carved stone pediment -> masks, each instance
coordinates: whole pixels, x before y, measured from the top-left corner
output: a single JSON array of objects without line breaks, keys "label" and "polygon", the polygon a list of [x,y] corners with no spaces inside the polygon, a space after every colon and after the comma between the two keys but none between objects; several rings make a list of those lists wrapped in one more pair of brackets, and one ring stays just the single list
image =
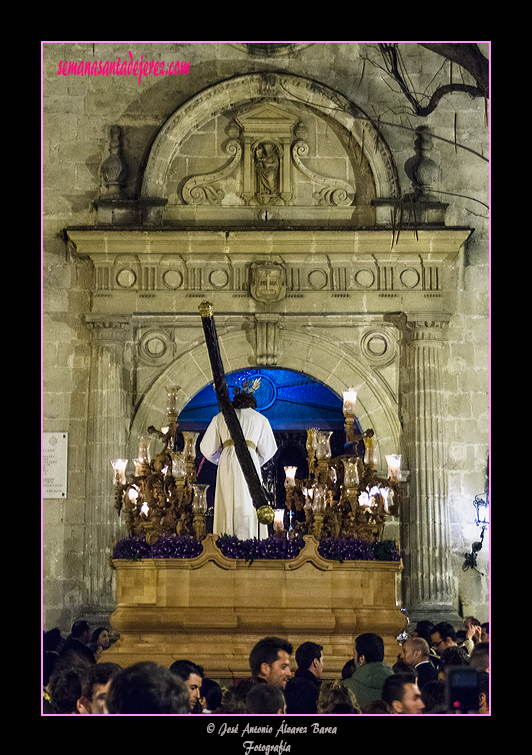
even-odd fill
[{"label": "carved stone pediment", "polygon": [[[208,173],[191,175],[181,184],[180,201],[186,205],[203,205],[234,206],[234,198],[238,196],[241,205],[262,207],[296,205],[311,206],[347,207],[353,204],[355,196],[355,183],[336,176],[327,175],[326,171],[318,171],[304,162],[310,156],[314,166],[321,161],[315,155],[312,159],[310,147],[306,141],[307,129],[299,114],[287,111],[271,102],[258,105],[247,106],[236,115],[226,131],[230,138],[219,148],[232,158],[221,167]],[[313,186],[313,190],[310,194],[302,192],[298,197],[298,185]],[[238,187],[226,192],[225,183],[229,179]],[[345,164],[347,159],[344,153],[331,161],[341,164],[342,158]],[[326,159],[323,165],[330,166],[331,162]]]}]

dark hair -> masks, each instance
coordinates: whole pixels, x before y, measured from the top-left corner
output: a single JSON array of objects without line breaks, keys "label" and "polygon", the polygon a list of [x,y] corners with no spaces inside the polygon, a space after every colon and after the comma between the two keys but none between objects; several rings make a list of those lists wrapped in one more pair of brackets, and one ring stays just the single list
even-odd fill
[{"label": "dark hair", "polygon": [[382,662],[384,658],[384,643],[382,639],[379,635],[372,633],[365,633],[358,636],[355,640],[355,648],[359,657],[364,655],[366,663],[378,662]]},{"label": "dark hair", "polygon": [[256,409],[257,405],[257,401],[253,395],[243,391],[241,391],[234,396],[232,403],[234,408],[236,409],[251,408]]},{"label": "dark hair", "polygon": [[187,681],[191,674],[194,674],[203,678],[204,674],[204,669],[200,666],[188,660],[178,660],[173,662],[169,669],[173,673],[183,681]]},{"label": "dark hair", "polygon": [[50,651],[55,651],[62,640],[60,629],[56,627],[43,633],[43,649],[45,652]]},{"label": "dark hair", "polygon": [[390,706],[382,699],[375,699],[364,706],[362,712],[365,714],[373,714],[377,715],[384,714],[390,714],[391,712]]},{"label": "dark hair", "polygon": [[87,671],[81,668],[70,668],[60,672],[53,673],[49,682],[48,689],[52,711],[55,714],[69,714],[77,712],[76,702],[82,696],[83,688]]},{"label": "dark hair", "polygon": [[480,671],[484,672],[489,666],[489,642],[478,642],[470,653],[470,665]]},{"label": "dark hair", "polygon": [[90,642],[95,643],[99,642],[98,641],[99,635],[104,631],[108,631],[108,627],[99,627],[93,631],[91,635]]},{"label": "dark hair", "polygon": [[349,679],[356,670],[356,666],[354,658],[346,662],[343,667],[341,672],[341,676],[342,680]]},{"label": "dark hair", "polygon": [[95,685],[105,685],[122,671],[122,669],[118,664],[110,662],[96,663],[89,671],[85,683],[83,691],[83,695],[89,699],[92,699]]},{"label": "dark hair", "polygon": [[189,712],[189,692],[175,674],[171,673],[169,669],[150,661],[138,662],[123,670],[112,680],[107,700],[107,706],[110,714],[183,714]]},{"label": "dark hair", "polygon": [[489,673],[483,671],[479,671],[477,677],[478,675],[478,688],[479,694],[485,694],[486,698],[486,702],[489,708],[489,690],[490,678]]},{"label": "dark hair", "polygon": [[246,697],[246,707],[250,714],[276,714],[285,707],[285,699],[283,693],[280,688],[274,685],[265,683],[266,684],[257,684],[250,689]]},{"label": "dark hair", "polygon": [[453,627],[450,623],[445,622],[441,622],[436,624],[431,631],[431,635],[437,633],[439,633],[442,640],[449,638],[453,641],[457,640],[456,639],[456,633]]},{"label": "dark hair", "polygon": [[222,699],[222,690],[219,684],[215,681],[208,678],[203,678],[200,690],[200,697],[205,698],[208,710],[213,711],[217,709],[221,705]]},{"label": "dark hair", "polygon": [[84,620],[78,620],[72,625],[71,634],[72,638],[77,638],[83,635],[85,632],[90,630],[88,622]]},{"label": "dark hair", "polygon": [[346,703],[337,703],[332,706],[330,710],[330,714],[350,714],[348,715],[354,714],[360,712],[356,710],[350,704]]},{"label": "dark hair", "polygon": [[444,680],[434,679],[424,684],[421,691],[422,700],[425,706],[424,713],[439,712],[445,709],[445,690],[446,688]]},{"label": "dark hair", "polygon": [[444,649],[440,655],[439,667],[440,671],[449,666],[456,666],[469,665],[470,661],[465,648],[461,646],[451,646]]},{"label": "dark hair", "polygon": [[397,674],[392,674],[385,679],[381,695],[382,700],[391,706],[393,701],[402,701],[404,694],[404,686],[407,684],[416,684],[416,675],[413,673],[401,673]]},{"label": "dark hair", "polygon": [[316,659],[320,659],[322,654],[323,646],[313,642],[308,641],[298,647],[295,654],[295,658],[298,668],[308,670],[315,658]]},{"label": "dark hair", "polygon": [[259,640],[250,652],[249,660],[251,671],[254,676],[258,676],[260,674],[262,662],[270,665],[274,663],[278,658],[279,651],[285,651],[290,655],[293,650],[292,646],[287,640],[274,636],[270,636]]},{"label": "dark hair", "polygon": [[408,663],[403,660],[398,660],[392,667],[392,669],[395,674],[406,673],[415,673],[413,665]]}]

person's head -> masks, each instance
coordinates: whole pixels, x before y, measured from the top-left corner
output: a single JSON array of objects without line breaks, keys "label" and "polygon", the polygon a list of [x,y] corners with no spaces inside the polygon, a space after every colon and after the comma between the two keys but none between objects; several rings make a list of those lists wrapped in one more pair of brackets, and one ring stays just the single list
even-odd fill
[{"label": "person's head", "polygon": [[479,642],[474,647],[470,655],[470,665],[475,668],[480,672],[489,672],[489,642]]},{"label": "person's head", "polygon": [[86,667],[74,665],[60,671],[54,671],[50,678],[48,686],[51,708],[53,714],[76,714],[82,712],[78,707],[78,702],[82,695],[83,688],[88,671]]},{"label": "person's head", "polygon": [[355,663],[354,658],[347,661],[342,668],[341,675],[342,680],[350,678],[357,668]]},{"label": "person's head", "polygon": [[80,713],[97,714],[104,714],[108,713],[107,704],[107,699],[112,679],[120,673],[122,669],[118,664],[112,663],[98,663],[91,668],[85,681],[81,696],[78,702],[78,709]]},{"label": "person's head", "polygon": [[107,699],[108,714],[185,714],[189,712],[189,696],[188,691],[178,677],[168,669],[153,662],[148,661],[136,663],[122,670],[117,676],[112,679]]},{"label": "person's head", "polygon": [[402,654],[403,660],[414,667],[430,658],[430,649],[426,640],[420,637],[409,637],[404,643],[402,647]]},{"label": "person's head", "polygon": [[445,679],[445,670],[451,666],[464,666],[469,665],[470,661],[466,651],[462,646],[451,646],[446,648],[440,655],[439,665],[438,678]]},{"label": "person's head", "polygon": [[471,626],[475,626],[480,627],[481,625],[480,621],[474,617],[472,616],[466,616],[463,621],[462,628],[467,631]]},{"label": "person's head", "polygon": [[79,640],[85,644],[87,644],[90,640],[90,628],[88,622],[84,620],[78,620],[72,625],[71,634],[72,638]]},{"label": "person's head", "polygon": [[170,667],[170,671],[178,677],[182,681],[189,693],[189,703],[190,711],[193,711],[199,703],[200,694],[200,690],[204,674],[204,671],[202,667],[188,660],[176,660]]},{"label": "person's head", "polygon": [[456,645],[456,634],[452,625],[446,622],[440,622],[434,626],[431,632],[431,638],[432,646],[437,653],[440,654],[447,648]]},{"label": "person's head", "polygon": [[379,635],[372,633],[365,633],[358,636],[355,640],[355,662],[357,667],[361,665],[376,662],[382,662],[384,658],[384,643],[382,639]]},{"label": "person's head", "polygon": [[481,642],[489,642],[489,622],[484,622],[486,623],[481,624],[481,628],[480,639]]},{"label": "person's head", "polygon": [[286,709],[285,699],[282,691],[280,687],[276,685],[268,683],[259,683],[252,687],[249,691],[246,697],[246,707],[249,713],[254,714],[280,714],[285,713]]},{"label": "person's head", "polygon": [[293,649],[291,644],[286,639],[270,636],[262,639],[254,646],[250,654],[249,661],[252,675],[261,678],[267,682],[278,686],[284,690],[287,682],[291,676],[290,663],[290,657]]},{"label": "person's head", "polygon": [[400,673],[389,676],[385,679],[382,691],[381,697],[390,707],[393,713],[400,714],[418,714],[422,713],[424,709],[424,705],[420,691],[418,687],[415,674]]},{"label": "person's head", "polygon": [[295,656],[296,662],[299,669],[303,669],[308,671],[318,678],[322,676],[324,668],[324,661],[322,652],[323,648],[322,646],[316,643],[308,641],[299,646],[296,651]]},{"label": "person's head", "polygon": [[420,632],[424,634],[428,632],[429,636],[434,627],[434,623],[429,620],[420,620],[416,625],[413,635],[418,637]]},{"label": "person's head", "polygon": [[445,682],[439,679],[435,679],[424,684],[421,690],[422,699],[425,706],[424,713],[442,713],[446,711],[445,688]]},{"label": "person's head", "polygon": [[329,714],[334,712],[339,713],[339,708],[343,708],[345,713],[349,708],[351,713],[360,713],[359,708],[354,694],[346,685],[339,681],[335,680],[321,682],[317,703],[317,712],[320,714]]},{"label": "person's head", "polygon": [[391,714],[390,706],[381,699],[377,699],[370,702],[364,706],[363,711],[364,715],[376,715]]},{"label": "person's head", "polygon": [[56,627],[43,633],[43,652],[59,652],[62,646],[63,641],[59,627]]},{"label": "person's head", "polygon": [[479,714],[489,714],[489,674],[485,672],[481,671],[478,675],[479,703]]},{"label": "person's head", "polygon": [[416,673],[414,667],[411,663],[406,662],[402,657],[393,664],[392,669],[395,674],[404,673]]},{"label": "person's head", "polygon": [[257,401],[253,395],[244,391],[241,391],[234,396],[232,403],[235,409],[243,409],[248,408],[257,409]]},{"label": "person's head", "polygon": [[203,710],[214,711],[220,707],[222,700],[222,690],[220,686],[216,681],[203,677],[200,689],[200,696],[199,700]]},{"label": "person's head", "polygon": [[90,642],[99,644],[102,648],[104,650],[108,649],[110,645],[110,641],[109,632],[107,628],[103,627],[99,627],[93,631],[90,638]]}]

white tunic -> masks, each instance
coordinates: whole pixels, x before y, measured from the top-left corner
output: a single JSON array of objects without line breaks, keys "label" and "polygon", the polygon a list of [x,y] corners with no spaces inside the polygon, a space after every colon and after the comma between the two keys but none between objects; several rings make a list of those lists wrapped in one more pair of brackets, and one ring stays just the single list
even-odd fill
[{"label": "white tunic", "polygon": [[[213,533],[219,535],[225,534],[234,535],[243,540],[255,537],[264,538],[268,536],[267,525],[258,525],[256,513],[248,487],[237,457],[234,445],[230,444],[223,448],[224,441],[232,441],[223,415],[219,412],[212,420],[206,431],[200,444],[200,450],[207,460],[218,465],[214,507]],[[246,441],[250,441],[248,448],[260,480],[261,476],[260,467],[273,457],[277,449],[275,438],[268,420],[254,409],[235,409]]]}]

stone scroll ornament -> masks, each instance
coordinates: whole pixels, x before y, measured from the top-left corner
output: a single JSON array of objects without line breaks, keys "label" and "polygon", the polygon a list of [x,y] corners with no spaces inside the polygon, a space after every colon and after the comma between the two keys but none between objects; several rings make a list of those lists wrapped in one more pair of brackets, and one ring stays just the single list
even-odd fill
[{"label": "stone scroll ornament", "polygon": [[209,302],[203,301],[199,308],[213,376],[214,386],[220,410],[224,418],[235,447],[235,451],[252,499],[253,506],[256,510],[259,523],[266,525],[272,523],[274,519],[274,512],[267,499],[244,437],[241,426],[230,398],[220,353],[218,339],[213,314],[213,307]]}]

